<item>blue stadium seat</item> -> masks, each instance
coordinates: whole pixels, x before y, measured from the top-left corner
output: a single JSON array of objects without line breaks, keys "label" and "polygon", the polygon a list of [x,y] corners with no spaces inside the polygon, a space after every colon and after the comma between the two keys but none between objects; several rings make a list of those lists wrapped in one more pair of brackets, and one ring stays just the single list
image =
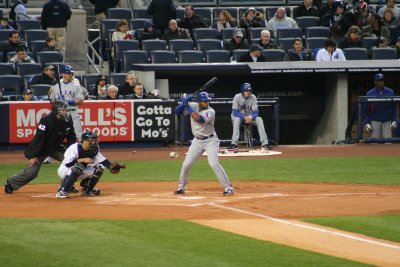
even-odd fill
[{"label": "blue stadium seat", "polygon": [[11,75],[15,74],[15,72],[12,64],[0,62],[0,74],[3,75]]},{"label": "blue stadium seat", "polygon": [[169,49],[176,52],[182,50],[190,50],[194,49],[194,44],[193,40],[185,39],[175,39],[169,41]]},{"label": "blue stadium seat", "polygon": [[[266,14],[265,18],[268,20],[272,19],[273,18],[278,7],[266,7],[265,14]],[[290,17],[291,13],[290,15],[290,7],[286,6],[288,7],[285,7],[286,15],[288,17]]]},{"label": "blue stadium seat", "polygon": [[368,52],[374,45],[375,47],[375,44],[378,38],[376,37],[363,37],[362,39],[363,47],[367,49]]},{"label": "blue stadium seat", "polygon": [[43,67],[44,66],[50,63],[57,62],[63,62],[63,57],[61,52],[53,51],[40,51],[42,52],[37,52],[36,54],[38,61],[38,63],[41,63]]},{"label": "blue stadium seat", "polygon": [[323,48],[325,47],[325,42],[329,39],[325,37],[311,37],[306,39],[306,46],[308,49]]},{"label": "blue stadium seat", "polygon": [[43,72],[43,68],[42,64],[38,63],[22,63],[16,65],[16,71],[18,75],[22,76],[34,74],[39,74]]},{"label": "blue stadium seat", "polygon": [[133,18],[133,15],[130,9],[128,8],[108,8],[107,11],[107,18],[110,19],[124,19],[128,21]]},{"label": "blue stadium seat", "polygon": [[152,15],[149,15],[147,12],[147,7],[143,7],[145,8],[140,8],[134,9],[134,18],[139,18],[152,19]]},{"label": "blue stadium seat", "polygon": [[114,73],[109,75],[109,80],[110,84],[113,84],[118,86],[126,84],[125,83],[126,77],[126,73]]},{"label": "blue stadium seat", "polygon": [[100,30],[99,34],[100,40],[100,45],[99,49],[100,55],[104,59],[108,59],[109,53],[111,48],[110,44],[112,40],[109,40],[109,33],[108,35],[109,30],[115,30],[117,24],[119,20],[117,19],[107,19],[105,20],[101,20],[100,23]]},{"label": "blue stadium seat", "polygon": [[115,72],[119,72],[121,69],[121,64],[123,56],[122,52],[129,50],[140,50],[139,47],[139,41],[135,40],[118,40],[114,42],[114,57],[113,59]]},{"label": "blue stadium seat", "polygon": [[30,43],[30,49],[34,54],[43,50],[46,46],[46,40],[32,40]]},{"label": "blue stadium seat", "polygon": [[[247,11],[249,7],[240,7],[238,13],[238,20],[239,20],[244,17],[245,12]],[[254,7],[256,10],[257,11],[263,14],[264,16],[264,18],[266,18],[265,16],[265,12],[263,8],[261,7]]]},{"label": "blue stadium seat", "polygon": [[218,20],[221,10],[227,10],[235,20],[237,23],[239,18],[238,15],[238,9],[235,7],[217,7],[212,10],[213,16],[213,21]]},{"label": "blue stadium seat", "polygon": [[233,59],[234,61],[238,61],[238,59],[241,59],[239,58],[246,54],[250,52],[249,51],[248,49],[236,49],[238,50],[233,50]]},{"label": "blue stadium seat", "polygon": [[144,27],[144,22],[147,21],[148,21],[148,19],[140,18],[136,18],[134,19],[130,19],[129,21],[130,29],[132,30],[143,29]]},{"label": "blue stadium seat", "polygon": [[204,51],[211,50],[217,50],[222,48],[221,45],[221,40],[217,39],[202,39],[196,41],[197,49],[199,51],[206,52]]},{"label": "blue stadium seat", "polygon": [[297,24],[299,28],[301,28],[304,32],[306,28],[311,27],[319,26],[320,22],[320,18],[319,17],[309,16],[303,16],[295,18]]},{"label": "blue stadium seat", "polygon": [[230,51],[224,50],[207,50],[209,51],[205,51],[206,62],[209,63],[223,63],[230,62]]},{"label": "blue stadium seat", "polygon": [[356,47],[358,48],[344,48],[343,51],[346,58],[346,60],[366,60],[367,58],[367,49],[365,48],[360,48]]},{"label": "blue stadium seat", "polygon": [[137,50],[129,50],[123,52],[122,71],[123,72],[129,72],[127,71],[131,70],[131,65],[135,63],[140,64],[145,64],[149,63],[149,58],[148,53],[147,51]]},{"label": "blue stadium seat", "polygon": [[48,37],[48,33],[46,30],[36,29],[28,29],[24,31],[24,40],[27,44],[27,47],[31,50],[30,42],[36,40],[43,40],[45,41]]},{"label": "blue stadium seat", "polygon": [[278,40],[282,39],[283,38],[293,38],[300,37],[300,39],[303,35],[302,29],[298,28],[286,28],[282,29],[277,29],[277,36]]},{"label": "blue stadium seat", "polygon": [[[233,31],[237,28],[225,28],[221,30],[221,39],[224,40],[231,39],[232,37]],[[241,32],[242,30],[244,37],[246,34],[246,33],[245,29],[241,28]]]},{"label": "blue stadium seat", "polygon": [[41,20],[31,20],[25,19],[23,20],[17,20],[16,23],[17,26],[19,31],[22,32],[26,30],[33,29],[42,29],[42,27],[40,21]]},{"label": "blue stadium seat", "polygon": [[29,87],[32,91],[34,95],[38,97],[38,98],[42,100],[46,99],[47,101],[48,97],[48,93],[51,86],[52,85],[46,84],[33,84],[35,85],[30,85],[30,87]]},{"label": "blue stadium seat", "polygon": [[286,51],[293,48],[293,42],[294,38],[282,38],[277,42],[279,42],[279,46],[284,50]]},{"label": "blue stadium seat", "polygon": [[266,49],[262,51],[265,57],[267,62],[276,62],[283,61],[283,59],[285,55],[285,51],[280,49]]},{"label": "blue stadium seat", "polygon": [[377,48],[375,47],[371,49],[372,60],[393,60],[397,59],[397,50],[398,49],[389,47],[381,48]]},{"label": "blue stadium seat", "polygon": [[4,30],[0,30],[0,42],[3,41],[8,41],[9,35],[13,30],[9,30],[5,29]]},{"label": "blue stadium seat", "polygon": [[[88,91],[89,95],[98,95],[94,93],[94,92],[96,88],[96,84],[99,77],[99,74],[83,74],[82,77],[82,86],[84,86]],[[102,75],[105,76],[107,80],[107,76],[106,75]]]},{"label": "blue stadium seat", "polygon": [[329,38],[330,36],[330,28],[328,27],[320,26],[317,26],[313,27],[307,27],[305,30],[305,36],[306,38],[317,37],[324,37]]},{"label": "blue stadium seat", "polygon": [[181,63],[204,63],[203,52],[194,50],[184,50],[182,51],[178,51],[178,62]]},{"label": "blue stadium seat", "polygon": [[149,52],[155,50],[167,50],[167,44],[165,40],[162,40],[150,39],[148,40],[143,40],[141,44],[142,48],[142,50]]},{"label": "blue stadium seat", "polygon": [[150,54],[151,61],[153,64],[170,63],[176,63],[176,54],[174,51],[164,50],[154,50],[156,51],[151,51]]},{"label": "blue stadium seat", "polygon": [[203,39],[219,39],[218,37],[217,30],[214,28],[195,28],[197,29],[193,29],[193,36],[195,41]]},{"label": "blue stadium seat", "polygon": [[4,88],[3,95],[4,96],[20,95],[22,92],[22,77],[18,75],[0,75],[0,88]]}]

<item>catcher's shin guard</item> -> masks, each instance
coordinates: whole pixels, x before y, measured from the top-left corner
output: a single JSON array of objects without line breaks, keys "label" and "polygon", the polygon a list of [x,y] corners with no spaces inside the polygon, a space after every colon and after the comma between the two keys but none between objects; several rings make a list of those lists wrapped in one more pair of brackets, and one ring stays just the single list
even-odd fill
[{"label": "catcher's shin guard", "polygon": [[60,189],[58,190],[61,190],[65,192],[70,192],[75,182],[80,175],[82,175],[84,169],[84,165],[78,163],[74,165],[74,166],[72,169],[70,174],[64,177],[61,183]]},{"label": "catcher's shin guard", "polygon": [[[82,179],[81,185],[84,193],[88,195],[93,194],[94,190],[94,188],[98,182],[104,171],[104,167],[101,165],[97,164],[96,166],[95,164],[95,170],[92,176],[83,180]],[[99,193],[97,194],[100,194],[100,190]]]}]

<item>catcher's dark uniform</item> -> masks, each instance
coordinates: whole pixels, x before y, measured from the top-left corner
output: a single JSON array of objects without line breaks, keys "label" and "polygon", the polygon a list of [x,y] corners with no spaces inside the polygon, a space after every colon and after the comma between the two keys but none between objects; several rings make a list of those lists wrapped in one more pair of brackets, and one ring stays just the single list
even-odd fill
[{"label": "catcher's dark uniform", "polygon": [[76,136],[74,131],[72,119],[70,115],[68,121],[58,118],[53,111],[41,119],[37,127],[35,135],[33,139],[29,144],[24,154],[27,159],[38,158],[39,162],[27,167],[18,173],[8,178],[7,184],[11,185],[12,189],[16,190],[25,185],[37,177],[38,173],[45,158],[49,156],[59,161],[62,161],[64,157],[64,153],[66,149],[63,145],[65,138],[67,139],[67,146],[76,142]]}]

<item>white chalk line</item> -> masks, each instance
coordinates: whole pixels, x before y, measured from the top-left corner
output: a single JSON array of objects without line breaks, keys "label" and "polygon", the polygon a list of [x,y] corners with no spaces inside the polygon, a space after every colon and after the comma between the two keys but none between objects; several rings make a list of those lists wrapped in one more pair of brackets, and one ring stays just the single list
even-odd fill
[{"label": "white chalk line", "polygon": [[213,203],[209,203],[208,205],[216,207],[227,210],[254,216],[280,223],[297,227],[316,231],[329,234],[343,237],[363,242],[370,243],[376,245],[395,249],[400,250],[400,246],[388,244],[368,239],[359,237],[349,234],[347,234],[331,230],[325,229],[315,226],[306,225],[282,219],[275,218],[270,216],[261,214],[240,209],[236,208],[228,207]]}]

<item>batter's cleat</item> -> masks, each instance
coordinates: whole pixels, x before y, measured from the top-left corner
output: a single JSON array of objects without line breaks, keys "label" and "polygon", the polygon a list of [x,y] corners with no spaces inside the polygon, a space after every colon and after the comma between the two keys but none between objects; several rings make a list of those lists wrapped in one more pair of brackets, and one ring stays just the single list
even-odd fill
[{"label": "batter's cleat", "polygon": [[88,192],[83,187],[81,191],[82,193],[82,195],[89,196],[96,196],[101,194],[101,189],[97,189],[95,188]]},{"label": "batter's cleat", "polygon": [[269,144],[265,144],[264,145],[263,144],[261,148],[263,149],[267,149],[270,150],[274,148]]},{"label": "batter's cleat", "polygon": [[232,189],[226,189],[223,193],[224,197],[225,196],[233,195],[234,194],[234,190]]},{"label": "batter's cleat", "polygon": [[5,183],[4,188],[4,192],[7,194],[12,194],[14,190],[12,186],[11,185],[7,179],[6,185]]},{"label": "batter's cleat", "polygon": [[56,192],[56,198],[68,198],[68,193],[62,190],[60,190]]},{"label": "batter's cleat", "polygon": [[175,191],[174,192],[175,195],[185,194],[185,190],[182,188],[179,189]]},{"label": "batter's cleat", "polygon": [[228,147],[228,149],[238,149],[238,145],[234,144],[230,144]]}]

